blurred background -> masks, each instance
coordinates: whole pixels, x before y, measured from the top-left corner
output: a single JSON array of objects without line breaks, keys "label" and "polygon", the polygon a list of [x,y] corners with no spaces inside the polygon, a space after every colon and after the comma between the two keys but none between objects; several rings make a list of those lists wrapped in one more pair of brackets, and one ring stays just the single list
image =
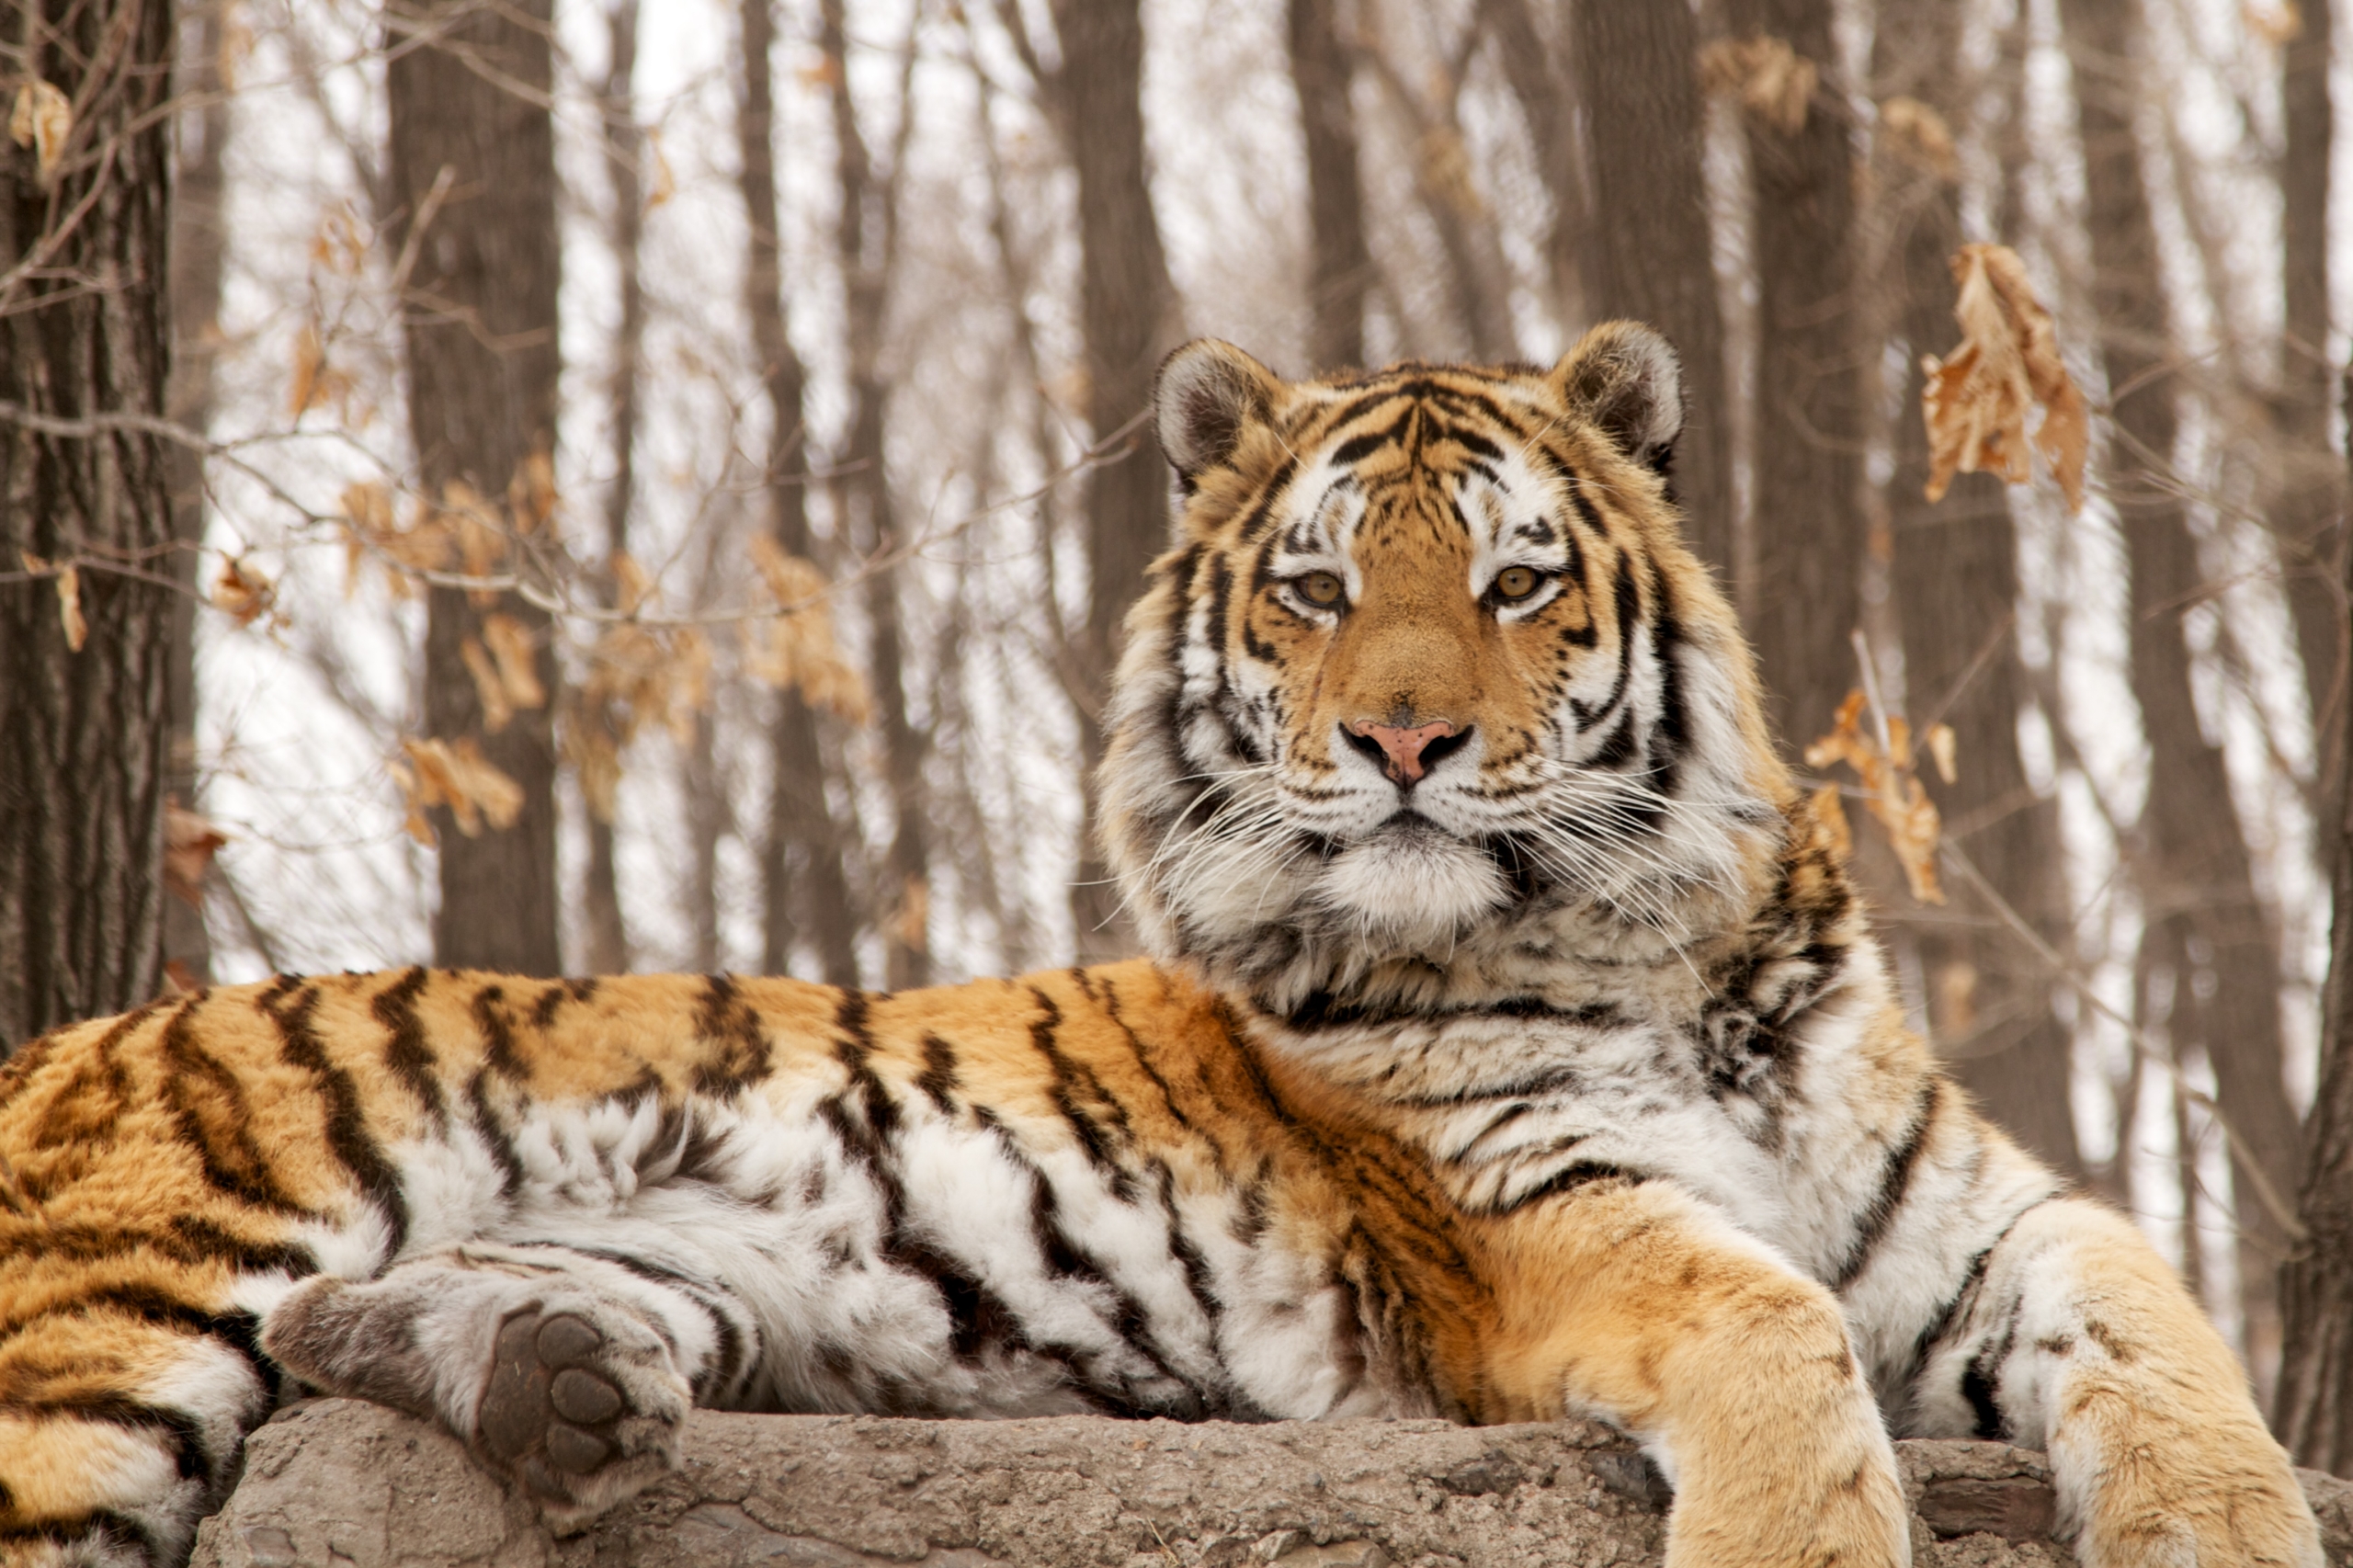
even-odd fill
[{"label": "blurred background", "polygon": [[[0,57],[0,907],[17,963],[0,985],[0,1042],[177,985],[425,961],[560,972],[691,967],[911,985],[1124,953],[1133,941],[1086,836],[1099,711],[1122,612],[1165,534],[1168,481],[1144,418],[1154,366],[1188,335],[1225,336],[1288,375],[1411,358],[1549,362],[1598,319],[1648,319],[1684,353],[1691,418],[1676,463],[1692,540],[1741,607],[1792,758],[1831,730],[1849,689],[1943,741],[1907,840],[1857,813],[1854,833],[1916,1028],[2026,1142],[2127,1208],[2181,1266],[2269,1392],[2283,1346],[2280,1267],[2317,1235],[2305,1118],[2319,1084],[2343,787],[2347,626],[2339,381],[2351,278],[2330,263],[2336,156],[2330,0],[20,0]],[[2090,493],[1966,475],[1930,504],[1921,361],[1956,348],[1954,253],[1983,241],[2011,246],[2090,414]],[[1808,778],[1864,787],[1820,753]],[[51,919],[63,887],[97,913]]]}]

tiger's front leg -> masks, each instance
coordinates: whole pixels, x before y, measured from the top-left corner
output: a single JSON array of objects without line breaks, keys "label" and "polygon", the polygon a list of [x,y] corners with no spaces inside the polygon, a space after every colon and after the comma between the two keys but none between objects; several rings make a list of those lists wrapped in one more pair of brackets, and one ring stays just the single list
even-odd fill
[{"label": "tiger's front leg", "polygon": [[569,1533],[676,1466],[681,1428],[693,1398],[688,1374],[706,1359],[692,1316],[693,1307],[658,1300],[659,1286],[629,1277],[561,1247],[470,1246],[403,1263],[370,1282],[313,1278],[265,1316],[264,1350],[294,1374],[324,1392],[378,1402],[438,1423],[465,1442],[477,1460],[535,1500],[551,1528]]},{"label": "tiger's front leg", "polygon": [[1609,1180],[1503,1223],[1495,1273],[1502,1322],[1485,1369],[1503,1399],[1488,1419],[1548,1419],[1566,1414],[1600,1416],[1640,1438],[1677,1489],[1668,1528],[1666,1568],[1893,1568],[1910,1562],[1909,1523],[1890,1440],[1832,1296],[1735,1229],[1710,1206],[1666,1184]]},{"label": "tiger's front leg", "polygon": [[2316,1568],[2323,1562],[2318,1528],[2284,1454],[2261,1420],[2237,1360],[2168,1267],[2124,1218],[2090,1200],[2048,1201],[2023,1215],[1984,1258],[1984,1280],[1968,1310],[1923,1368],[1915,1397],[1918,1423],[1927,1431],[2003,1437],[2024,1447],[2048,1449],[2065,1528],[2085,1568]]}]

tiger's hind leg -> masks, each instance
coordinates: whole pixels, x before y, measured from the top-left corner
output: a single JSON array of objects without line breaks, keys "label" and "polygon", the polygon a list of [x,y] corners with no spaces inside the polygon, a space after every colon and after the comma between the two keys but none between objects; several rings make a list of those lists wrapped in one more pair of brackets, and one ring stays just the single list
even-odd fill
[{"label": "tiger's hind leg", "polygon": [[400,1264],[368,1284],[322,1278],[307,1282],[267,1313],[261,1342],[271,1358],[322,1391],[372,1400],[437,1422],[466,1442],[478,1461],[535,1499],[551,1528],[568,1532],[649,1484],[676,1464],[680,1430],[713,1338],[706,1306],[612,1265],[559,1246],[468,1246]]},{"label": "tiger's hind leg", "polygon": [[250,1317],[216,1315],[125,1291],[119,1300],[84,1301],[75,1311],[40,1312],[0,1334],[0,1563],[8,1568],[171,1568],[186,1560],[199,1519],[220,1505],[235,1478],[244,1436],[266,1418],[273,1403],[272,1382],[252,1344]]}]

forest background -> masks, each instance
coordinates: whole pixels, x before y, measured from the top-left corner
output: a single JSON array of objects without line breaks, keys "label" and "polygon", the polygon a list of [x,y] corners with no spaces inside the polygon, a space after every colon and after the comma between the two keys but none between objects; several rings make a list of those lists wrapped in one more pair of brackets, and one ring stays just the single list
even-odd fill
[{"label": "forest background", "polygon": [[[2340,1048],[2353,913],[2343,389],[2353,275],[2346,246],[2330,0],[13,0],[0,16],[0,1048],[64,1021],[274,971],[445,962],[536,972],[733,969],[896,987],[1115,955],[1132,944],[1088,836],[1089,775],[1120,617],[1165,534],[1168,482],[1143,420],[1157,358],[1188,335],[1223,335],[1290,374],[1406,358],[1549,360],[1598,319],[1648,319],[1683,351],[1692,411],[1676,469],[1693,540],[1742,608],[1793,759],[1845,798],[1915,1027],[2024,1142],[2134,1214],[2222,1322],[2302,1460],[2353,1474],[2353,1053]],[[1923,379],[1962,341],[1957,282],[2005,301],[2063,472],[1961,478],[1932,503]],[[2087,416],[2088,494],[2065,472],[2071,388]]]}]

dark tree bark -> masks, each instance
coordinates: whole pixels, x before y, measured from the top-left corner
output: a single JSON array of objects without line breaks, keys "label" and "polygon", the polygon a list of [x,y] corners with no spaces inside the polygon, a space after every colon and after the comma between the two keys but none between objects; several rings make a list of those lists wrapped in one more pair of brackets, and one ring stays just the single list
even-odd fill
[{"label": "dark tree bark", "polygon": [[[2281,85],[2285,143],[2280,167],[2284,312],[2280,397],[2282,491],[2276,504],[2276,521],[2296,632],[2312,706],[2319,779],[2338,778],[2335,754],[2342,744],[2347,677],[2345,597],[2340,588],[2344,475],[2329,451],[2330,369],[2325,358],[2330,326],[2328,222],[2335,127],[2328,79],[2334,9],[2325,0],[2313,0],[2298,8],[2302,29],[2283,48]],[[2323,788],[2322,820],[2335,821],[2335,798]]]},{"label": "dark tree bark", "polygon": [[1142,425],[1159,358],[1169,344],[1175,296],[1147,184],[1141,99],[1143,39],[1139,0],[1056,0],[1053,7],[1063,62],[1049,87],[1077,176],[1081,248],[1081,322],[1086,346],[1088,426],[1097,442],[1127,430],[1121,455],[1088,476],[1086,530],[1090,585],[1087,619],[1079,641],[1078,661],[1089,707],[1081,716],[1086,807],[1081,855],[1072,907],[1082,962],[1118,956],[1134,946],[1096,837],[1096,768],[1102,757],[1101,704],[1120,644],[1121,619],[1142,585],[1144,570],[1168,539],[1168,477]]},{"label": "dark tree bark", "polygon": [[[820,42],[829,62],[840,199],[836,246],[847,298],[850,430],[832,487],[848,538],[860,556],[875,564],[866,581],[870,678],[883,741],[885,773],[893,806],[893,829],[879,904],[884,913],[885,984],[893,989],[925,985],[930,979],[927,926],[930,802],[924,777],[927,744],[910,719],[898,555],[902,545],[886,465],[886,417],[890,391],[881,360],[897,252],[899,194],[914,108],[902,78],[898,149],[885,178],[878,185],[848,85],[843,0],[823,0]],[[915,46],[910,40],[905,68],[911,68]]]},{"label": "dark tree bark", "polygon": [[[1922,354],[1945,352],[1957,335],[1949,259],[1963,241],[1956,185],[1940,170],[1896,155],[1879,168],[1881,209],[1900,227],[1889,239],[1884,286],[1907,368],[1895,423],[1896,466],[1885,497],[1893,540],[1893,581],[1904,653],[1908,705],[1915,723],[1948,722],[1955,732],[1958,779],[1936,791],[1949,834],[2004,898],[2053,947],[2064,951],[2070,940],[2056,802],[2035,797],[2017,747],[2017,722],[2029,692],[2015,631],[2018,593],[2016,534],[2003,484],[1992,475],[1961,476],[1940,504],[1925,500],[1929,454],[1920,411]],[[1974,918],[1969,923],[1943,920],[1915,928],[1937,1050],[1993,1117],[2071,1179],[2084,1174],[2069,1107],[2070,1039],[2052,1010],[2053,976],[1963,887],[1949,887],[1953,913]],[[1875,32],[1874,89],[1914,97],[1959,125],[1964,91],[1952,74],[1961,51],[1959,11],[1944,0],[1886,0]]]},{"label": "dark tree bark", "polygon": [[[808,559],[812,547],[806,512],[805,371],[789,335],[781,264],[775,162],[772,0],[743,0],[742,28],[745,81],[738,118],[740,179],[749,229],[745,301],[771,424],[764,484],[770,536],[788,555]],[[795,947],[805,937],[815,949],[821,974],[829,984],[857,985],[858,978],[855,944],[858,924],[843,869],[843,833],[827,802],[828,770],[818,731],[818,717],[795,687],[777,692],[770,730],[771,794],[761,865],[764,915],[763,972],[786,974]]]},{"label": "dark tree bark", "polygon": [[[1793,749],[1828,729],[1837,705],[1859,679],[1849,635],[1860,618],[1859,577],[1867,527],[1860,494],[1864,420],[1853,280],[1855,172],[1848,118],[1836,92],[1818,90],[1794,135],[1758,113],[1746,117],[1755,206],[1754,245],[1759,289],[1754,472],[1756,579],[1745,596],[1754,609],[1753,633],[1774,728]],[[1735,36],[1779,38],[1828,75],[1835,68],[1831,0],[1731,0],[1726,12]]]},{"label": "dark tree bark", "polygon": [[[557,425],[559,253],[550,111],[551,0],[483,7],[465,0],[401,0],[386,16],[394,48],[387,68],[392,245],[415,257],[404,310],[411,432],[425,492],[437,499],[463,483],[494,507],[506,498],[534,454],[551,451]],[[511,616],[531,634],[540,686],[553,692],[557,676],[544,615],[512,594],[490,597],[437,586],[429,591],[424,681],[426,731],[432,737],[478,742],[484,758],[520,786],[524,804],[513,826],[468,837],[438,812],[440,903],[434,925],[438,961],[544,975],[559,971],[554,748],[550,707],[518,711],[498,733],[490,734],[463,651],[493,612]],[[427,233],[413,233],[444,170],[449,178]]]},{"label": "dark tree bark", "polygon": [[[2330,965],[2324,993],[2320,1087],[2304,1131],[2306,1148],[2299,1214],[2307,1235],[2281,1269],[2279,1283],[2282,1351],[2272,1426],[2298,1463],[2353,1477],[2353,1050],[2346,1043],[2353,1010],[2353,754],[2340,750],[2331,795],[2338,807],[2329,837],[2334,900]],[[2347,411],[2353,413],[2353,368],[2342,381]]]},{"label": "dark tree bark", "polygon": [[1594,210],[1608,219],[1587,225],[1584,263],[1585,299],[1594,320],[1628,317],[1647,322],[1665,335],[1682,357],[1687,422],[1675,453],[1675,484],[1686,514],[1686,538],[1727,584],[1733,564],[1731,400],[1702,165],[1703,115],[1696,76],[1698,28],[1688,6],[1586,4],[1572,6],[1578,94],[1586,118]]},{"label": "dark tree bark", "polygon": [[[1544,246],[1556,317],[1565,327],[1591,320],[1580,254],[1595,226],[1574,112],[1580,97],[1568,89],[1569,62],[1558,61],[1540,32],[1529,0],[1485,0],[1483,7],[1497,50],[1498,61],[1518,103],[1530,137],[1536,168],[1552,208]],[[1687,55],[1683,72],[1688,87],[1690,62]],[[1564,8],[1581,14],[1595,7],[1579,6]],[[1653,7],[1631,7],[1638,18]],[[1654,190],[1645,194],[1646,204],[1658,199]]]},{"label": "dark tree bark", "polygon": [[[2160,370],[2169,342],[2156,230],[2131,118],[2142,80],[2137,0],[2063,0],[2062,24],[2075,75],[2094,268],[2092,293],[2109,388],[2129,390],[2113,412],[2109,487],[2124,532],[2130,575],[2130,671],[2150,757],[2150,789],[2131,853],[2146,918],[2140,962],[2143,1005],[2153,1021],[2161,1013],[2178,1062],[2201,1049],[2213,1067],[2222,1110],[2240,1135],[2234,1154],[2286,1194],[2299,1171],[2297,1122],[2282,1084],[2277,938],[2256,892],[2220,749],[2204,739],[2192,696],[2190,654],[2181,618],[2204,589],[2193,538],[2179,501],[2150,469],[2171,461],[2178,426],[2172,382]],[[2271,1263],[2286,1242],[2243,1167],[2234,1185],[2249,1346],[2258,1369],[2276,1324]]]},{"label": "dark tree bark", "polygon": [[[634,490],[640,373],[646,311],[640,267],[644,210],[642,169],[647,143],[635,118],[633,89],[640,16],[640,0],[612,0],[607,11],[608,64],[602,91],[612,204],[610,241],[619,274],[620,315],[608,401],[614,473],[606,500],[604,545],[608,563],[627,554]],[[620,902],[615,858],[615,828],[592,804],[587,822],[588,858],[584,887],[588,971],[600,974],[624,972],[631,967],[631,948]],[[609,714],[585,713],[581,722],[612,727]]]},{"label": "dark tree bark", "polygon": [[1308,175],[1311,253],[1309,292],[1313,322],[1310,345],[1311,368],[1317,373],[1362,365],[1364,305],[1374,274],[1364,230],[1358,167],[1358,142],[1350,91],[1353,62],[1337,28],[1336,0],[1289,0],[1288,30],[1292,74],[1301,111]]},{"label": "dark tree bark", "polygon": [[[179,17],[180,66],[174,95],[184,102],[176,119],[169,273],[174,358],[166,393],[166,413],[175,423],[199,432],[209,427],[212,413],[226,239],[223,207],[225,147],[232,129],[231,107],[219,71],[223,37],[221,0],[184,2]],[[163,451],[170,490],[175,551],[170,569],[182,592],[174,598],[167,672],[167,796],[191,812],[198,809],[196,625],[199,606],[199,552],[207,519],[203,459],[190,447],[173,442]],[[211,983],[210,947],[199,882],[197,900],[176,895],[165,903],[163,941],[166,971],[177,984],[199,986]]]},{"label": "dark tree bark", "polygon": [[[173,533],[169,477],[159,442],[134,425],[165,413],[170,330],[166,284],[171,173],[167,96],[174,54],[173,8],[164,0],[35,0],[18,8],[26,73],[57,88],[75,112],[44,179],[36,152],[0,136],[0,1052],[56,1025],[141,1004],[156,993],[162,958],[162,807],[166,787]],[[86,641],[74,652],[63,616],[59,578],[24,570],[23,555],[75,566]]]}]

